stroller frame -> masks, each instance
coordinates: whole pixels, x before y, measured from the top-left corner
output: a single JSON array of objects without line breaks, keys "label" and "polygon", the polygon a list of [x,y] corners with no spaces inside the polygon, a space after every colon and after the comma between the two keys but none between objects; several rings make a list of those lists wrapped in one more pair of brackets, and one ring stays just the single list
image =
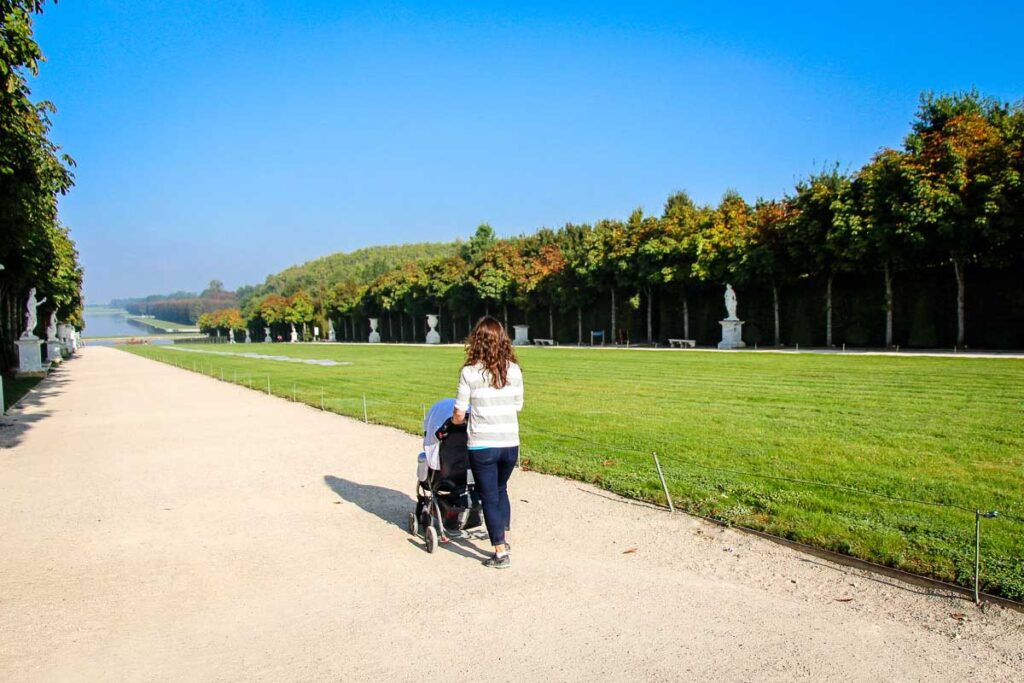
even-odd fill
[{"label": "stroller frame", "polygon": [[[439,454],[440,470],[429,470],[425,481],[417,481],[416,491],[417,509],[408,515],[408,531],[415,536],[420,536],[421,528],[427,551],[433,553],[439,543],[450,543],[450,533],[464,531],[472,514],[481,515],[479,502],[475,501],[470,490],[471,482],[467,444],[466,424],[458,425],[447,422],[438,435],[441,444]],[[471,505],[459,512],[457,529],[449,530],[444,523],[445,518],[439,501],[444,494],[444,484],[467,487],[466,495],[470,495]],[[456,479],[465,478],[465,483],[452,480],[453,475]]]}]

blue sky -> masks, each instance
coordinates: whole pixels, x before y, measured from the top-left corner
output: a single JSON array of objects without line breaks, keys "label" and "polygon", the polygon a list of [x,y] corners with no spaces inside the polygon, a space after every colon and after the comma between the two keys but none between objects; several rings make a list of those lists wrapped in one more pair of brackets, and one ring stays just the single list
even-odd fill
[{"label": "blue sky", "polygon": [[1015,100],[1024,96],[1019,31],[1024,15],[1021,3],[957,3],[461,2],[387,3],[218,1],[63,1],[36,20],[36,34],[48,59],[33,87],[35,95],[56,102],[54,137],[78,162],[76,187],[60,207],[83,256],[88,302],[183,289],[198,290],[215,277],[230,287],[261,282],[268,273],[327,253],[377,244],[465,237],[486,220],[502,235],[626,214],[637,206],[657,214],[669,192],[685,188],[697,201],[714,202],[730,187],[749,198],[781,196],[800,177],[834,161],[855,169],[881,147],[899,145],[923,90],[947,91],[977,87],[992,96]]}]

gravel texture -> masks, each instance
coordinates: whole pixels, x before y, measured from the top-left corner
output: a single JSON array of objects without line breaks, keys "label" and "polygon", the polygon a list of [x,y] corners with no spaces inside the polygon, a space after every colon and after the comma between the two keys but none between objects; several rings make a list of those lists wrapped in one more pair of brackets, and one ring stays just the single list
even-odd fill
[{"label": "gravel texture", "polygon": [[514,550],[511,570],[485,570],[486,541],[456,541],[431,555],[404,528],[411,507],[419,438],[388,428],[368,425],[107,348],[91,347],[37,387],[0,425],[0,680],[350,680],[367,678],[509,680],[955,680],[1024,680],[1024,614],[1001,606],[978,609],[963,599],[835,564],[749,535],[625,500],[577,482],[517,470],[512,479]]}]

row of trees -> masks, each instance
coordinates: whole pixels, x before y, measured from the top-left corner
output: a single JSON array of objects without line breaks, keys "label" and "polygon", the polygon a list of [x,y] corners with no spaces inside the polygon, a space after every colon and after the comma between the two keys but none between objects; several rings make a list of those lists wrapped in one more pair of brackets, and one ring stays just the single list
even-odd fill
[{"label": "row of trees", "polygon": [[455,340],[455,318],[483,310],[508,316],[509,305],[528,314],[546,309],[550,336],[554,337],[555,311],[575,310],[577,341],[583,341],[583,310],[602,298],[610,303],[611,336],[615,339],[623,295],[628,308],[643,310],[647,340],[653,341],[653,300],[668,293],[682,302],[683,334],[689,338],[689,295],[708,284],[770,289],[775,345],[784,343],[781,311],[785,289],[810,279],[821,282],[826,344],[833,345],[833,284],[837,276],[852,273],[875,279],[884,290],[885,345],[893,346],[894,287],[901,273],[922,268],[947,268],[956,283],[957,345],[964,346],[967,274],[972,267],[1001,268],[1020,262],[1024,247],[1024,109],[1018,104],[1004,103],[969,92],[942,96],[924,95],[911,129],[900,149],[883,149],[854,174],[830,167],[799,182],[791,195],[749,203],[736,192],[727,192],[716,206],[699,206],[683,191],[669,197],[659,217],[637,210],[625,220],[602,220],[592,225],[567,225],[557,230],[544,228],[531,235],[499,240],[486,223],[452,254],[406,263],[366,281],[345,279],[294,292],[262,293],[257,288],[241,308],[244,319],[255,326],[282,320],[282,294],[298,296],[311,304],[292,316],[296,323],[331,318],[346,322],[361,316],[383,316],[388,331],[396,314],[404,337],[404,318],[430,312],[448,315]]},{"label": "row of trees", "polygon": [[39,298],[47,298],[47,303],[39,309],[39,334],[54,309],[59,319],[82,327],[82,273],[76,249],[67,229],[58,219],[57,202],[73,185],[72,167],[75,163],[50,140],[52,102],[32,102],[27,76],[37,74],[42,55],[32,33],[32,16],[42,11],[42,0],[0,0],[0,169],[0,265],[0,336],[3,340],[0,356],[0,368],[9,367],[15,360],[14,342],[24,330],[24,306],[30,287],[37,287]]},{"label": "row of trees", "polygon": [[239,298],[237,293],[224,289],[223,283],[218,280],[212,280],[204,291],[198,294],[191,292],[180,291],[167,295],[152,295],[140,298],[116,299],[110,302],[111,306],[125,309],[130,313],[136,315],[149,315],[162,320],[181,323],[185,325],[197,324],[203,314],[215,312],[231,308],[238,308]]}]

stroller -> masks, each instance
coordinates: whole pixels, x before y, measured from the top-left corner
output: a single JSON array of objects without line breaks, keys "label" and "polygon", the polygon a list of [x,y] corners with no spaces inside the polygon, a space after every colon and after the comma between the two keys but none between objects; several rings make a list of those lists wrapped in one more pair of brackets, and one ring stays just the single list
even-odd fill
[{"label": "stroller", "polygon": [[472,473],[469,468],[468,437],[465,424],[455,425],[450,422],[455,401],[449,398],[436,402],[430,409],[424,419],[424,451],[420,453],[417,473],[416,510],[408,515],[408,532],[415,536],[423,535],[428,553],[433,553],[439,543],[448,543],[450,535],[459,535],[482,524],[482,513],[480,503],[475,493]]}]

